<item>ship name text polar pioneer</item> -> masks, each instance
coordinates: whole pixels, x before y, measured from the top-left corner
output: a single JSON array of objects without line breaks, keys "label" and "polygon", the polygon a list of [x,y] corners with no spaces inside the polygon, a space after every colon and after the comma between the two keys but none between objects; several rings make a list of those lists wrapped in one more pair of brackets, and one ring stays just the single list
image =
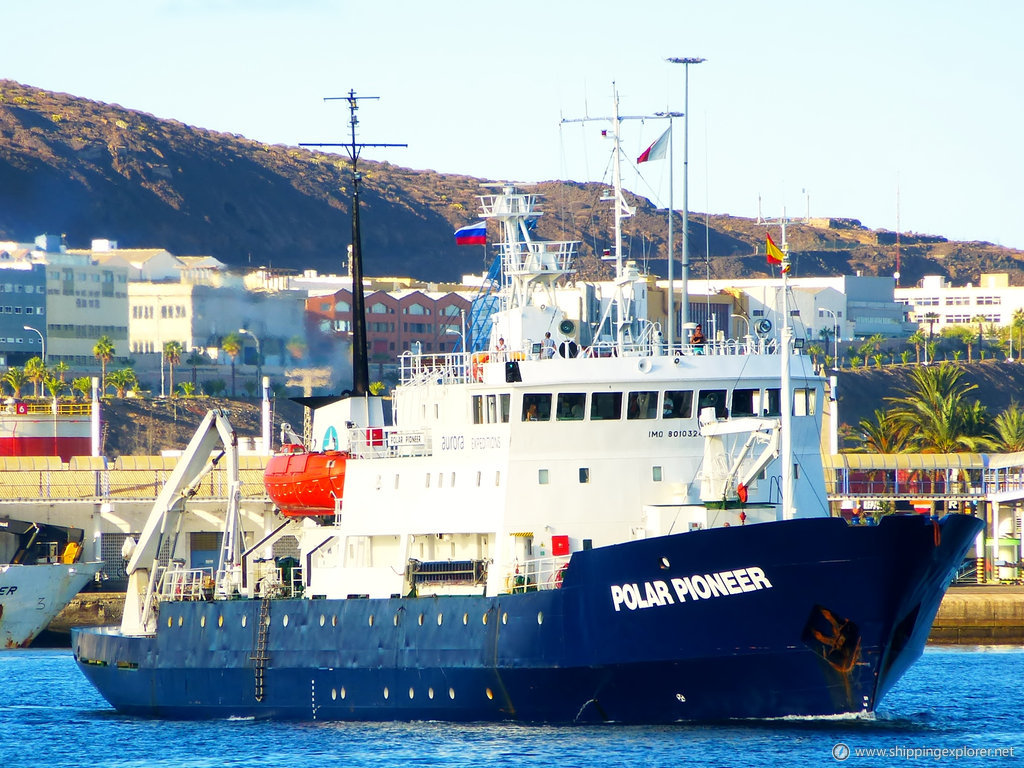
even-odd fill
[{"label": "ship name text polar pioneer", "polygon": [[[688,577],[672,578],[670,582],[679,603],[685,602],[688,595],[694,601],[698,600],[744,593],[772,587],[763,570],[755,566],[723,571],[712,574],[695,574]],[[641,609],[676,604],[666,581],[644,582],[643,597],[637,582],[610,586],[614,610],[618,613],[623,605],[631,611]]]}]

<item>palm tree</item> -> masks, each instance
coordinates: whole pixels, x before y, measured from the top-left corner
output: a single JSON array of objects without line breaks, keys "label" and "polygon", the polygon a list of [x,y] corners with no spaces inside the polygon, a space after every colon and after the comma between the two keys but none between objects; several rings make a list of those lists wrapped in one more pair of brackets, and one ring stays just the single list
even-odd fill
[{"label": "palm tree", "polygon": [[131,367],[126,367],[112,372],[110,375],[110,382],[116,389],[117,396],[123,398],[126,394],[127,390],[135,388],[139,385],[134,371]]},{"label": "palm tree", "polygon": [[1018,339],[1019,343],[1017,347],[1018,351],[1018,359],[1024,359],[1024,307],[1013,312],[1011,323],[1011,339],[1013,331],[1019,331]]},{"label": "palm tree", "polygon": [[905,429],[894,421],[891,412],[876,408],[873,419],[861,419],[857,427],[849,437],[856,445],[855,452],[891,454],[907,452],[908,446],[908,435]]},{"label": "palm tree", "polygon": [[908,337],[907,342],[915,347],[916,359],[917,364],[921,364],[921,353],[922,347],[927,343],[927,338],[923,332],[919,329]]},{"label": "palm tree", "polygon": [[807,348],[807,353],[811,356],[813,369],[817,369],[817,359],[819,355],[823,355],[825,351],[823,347],[816,343],[812,343]]},{"label": "palm tree", "polygon": [[66,379],[66,375],[70,368],[67,362],[60,360],[52,368],[59,378],[60,382],[65,383]]},{"label": "palm tree", "polygon": [[52,374],[50,372],[45,379],[44,384],[51,398],[57,398],[66,387],[66,383]]},{"label": "palm tree", "polygon": [[177,341],[169,341],[164,344],[164,358],[168,365],[169,375],[169,390],[173,398],[174,392],[173,366],[181,362],[181,356],[183,349],[181,344]]},{"label": "palm tree", "polygon": [[184,362],[191,367],[191,371],[192,375],[191,382],[194,388],[197,384],[197,366],[204,362],[203,356],[193,349],[188,357]]},{"label": "palm tree", "polygon": [[113,358],[116,353],[115,347],[113,342],[108,335],[103,335],[98,339],[96,344],[93,349],[93,354],[101,362],[101,381],[100,391],[103,395],[106,390],[106,366]]},{"label": "palm tree", "polygon": [[242,349],[242,343],[241,339],[236,333],[232,332],[225,336],[221,342],[221,348],[229,357],[231,361],[231,387],[232,397],[236,397],[235,378],[235,362]]},{"label": "palm tree", "polygon": [[22,369],[12,366],[7,369],[3,376],[3,380],[12,390],[14,398],[20,398],[21,389],[26,383],[25,373]]},{"label": "palm tree", "polygon": [[92,382],[90,377],[79,377],[72,380],[72,389],[82,394],[83,399],[87,399],[90,397],[92,388]]},{"label": "palm tree", "polygon": [[38,398],[40,389],[40,384],[45,381],[47,374],[47,370],[40,356],[36,356],[28,360],[25,364],[24,370],[25,378],[33,384],[33,396]]},{"label": "palm tree", "polygon": [[1000,452],[1015,452],[1024,451],[1024,411],[1016,401],[1012,401],[1009,407],[1001,413],[994,419],[993,424],[995,434],[993,438],[993,449]]},{"label": "palm tree", "polygon": [[978,450],[986,446],[990,438],[987,409],[976,400],[968,403],[966,395],[978,387],[961,381],[964,369],[944,363],[934,367],[917,367],[912,370],[909,384],[899,390],[903,396],[886,398],[894,407],[890,415],[894,424],[907,432],[916,448],[923,453],[950,453]]}]

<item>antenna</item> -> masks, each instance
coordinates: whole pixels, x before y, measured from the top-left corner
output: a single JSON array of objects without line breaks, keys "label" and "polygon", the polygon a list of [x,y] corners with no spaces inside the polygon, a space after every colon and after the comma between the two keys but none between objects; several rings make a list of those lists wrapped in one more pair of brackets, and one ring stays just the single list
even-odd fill
[{"label": "antenna", "polygon": [[353,394],[364,395],[369,392],[369,382],[365,309],[359,216],[359,190],[361,175],[357,168],[361,150],[368,147],[407,147],[407,144],[387,143],[361,143],[356,141],[356,131],[358,123],[357,111],[361,100],[376,100],[380,97],[357,96],[352,88],[347,97],[325,97],[324,101],[347,100],[349,105],[351,137],[349,143],[299,143],[302,147],[344,147],[350,159],[353,176],[352,215],[352,249],[350,261],[350,269],[352,277],[352,306]]}]

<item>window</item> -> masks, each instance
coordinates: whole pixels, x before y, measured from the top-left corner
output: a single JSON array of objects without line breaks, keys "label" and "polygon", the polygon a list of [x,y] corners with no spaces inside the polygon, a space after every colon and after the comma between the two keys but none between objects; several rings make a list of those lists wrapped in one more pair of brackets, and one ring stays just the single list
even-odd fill
[{"label": "window", "polygon": [[733,391],[732,404],[732,416],[751,416],[758,415],[760,402],[760,389],[736,389]]},{"label": "window", "polygon": [[663,477],[662,466],[652,466],[652,482],[661,482]]},{"label": "window", "polygon": [[502,423],[508,423],[510,419],[510,393],[499,394],[500,412],[500,419]]},{"label": "window", "polygon": [[666,391],[664,398],[663,413],[663,418],[670,419],[691,418],[692,410],[693,392],[688,390],[686,391]]},{"label": "window", "polygon": [[473,424],[480,424],[484,423],[483,396],[477,395],[473,395],[472,400]]},{"label": "window", "polygon": [[705,408],[713,408],[714,412],[715,418],[726,418],[727,412],[725,405],[726,399],[726,390],[722,389],[716,389],[712,390],[700,390],[698,401],[698,417]]},{"label": "window", "polygon": [[549,469],[538,469],[538,483],[542,485],[548,484],[549,480]]},{"label": "window", "polygon": [[584,484],[589,483],[590,475],[589,468],[581,467],[579,470],[579,483]]},{"label": "window", "polygon": [[621,418],[621,408],[622,392],[601,392],[592,394],[591,403],[591,420],[617,420]]},{"label": "window", "polygon": [[571,420],[583,420],[585,415],[586,395],[583,393],[560,393],[557,400],[556,419],[560,421]]},{"label": "window", "polygon": [[638,392],[630,392],[628,396],[627,405],[627,419],[631,420],[646,419],[653,419],[657,417],[657,405],[658,393],[655,391],[642,391]]},{"label": "window", "polygon": [[794,416],[801,416],[814,415],[815,411],[815,389],[810,389],[798,388],[793,391],[794,400],[792,412]]},{"label": "window", "polygon": [[780,407],[781,401],[781,390],[778,388],[770,388],[765,390],[766,398],[765,416],[781,416],[781,411]]},{"label": "window", "polygon": [[375,314],[384,314],[388,313],[388,306],[382,303],[378,302],[371,305],[369,312]]},{"label": "window", "polygon": [[426,315],[430,312],[421,305],[417,303],[413,303],[405,309],[405,314],[416,315]]},{"label": "window", "polygon": [[524,394],[523,401],[522,421],[546,421],[550,420],[551,401],[551,394]]},{"label": "window", "polygon": [[[348,302],[340,300],[335,303],[334,308],[335,312],[348,312],[352,310]],[[325,306],[324,309],[328,309],[328,306]]]}]

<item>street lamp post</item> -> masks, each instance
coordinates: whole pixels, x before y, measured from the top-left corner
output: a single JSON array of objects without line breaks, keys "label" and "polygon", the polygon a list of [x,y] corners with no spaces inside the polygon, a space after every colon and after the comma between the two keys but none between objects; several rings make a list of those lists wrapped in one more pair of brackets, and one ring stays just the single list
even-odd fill
[{"label": "street lamp post", "polygon": [[251,331],[245,328],[239,328],[238,333],[251,336],[254,340],[256,345],[257,363],[256,362],[257,372],[257,382],[259,386],[262,381],[262,368],[261,364],[262,362],[260,342],[258,337]]},{"label": "street lamp post", "polygon": [[45,368],[46,363],[46,359],[45,338],[42,333],[42,332],[35,328],[27,325],[23,325],[24,330],[32,331],[39,335],[41,343],[41,358]]},{"label": "street lamp post", "polygon": [[827,308],[822,308],[822,311],[829,313],[833,317],[834,323],[833,334],[834,338],[835,350],[834,354],[833,369],[838,370],[839,359],[838,354],[839,329],[837,313]]},{"label": "street lamp post", "polygon": [[688,123],[689,119],[688,100],[688,69],[690,64],[698,64],[707,60],[700,57],[673,57],[666,60],[670,63],[684,65],[684,104],[683,181],[682,241],[681,250],[681,275],[680,279],[681,291],[681,314],[680,323],[681,327],[689,322],[688,289],[689,264],[688,243]]}]

